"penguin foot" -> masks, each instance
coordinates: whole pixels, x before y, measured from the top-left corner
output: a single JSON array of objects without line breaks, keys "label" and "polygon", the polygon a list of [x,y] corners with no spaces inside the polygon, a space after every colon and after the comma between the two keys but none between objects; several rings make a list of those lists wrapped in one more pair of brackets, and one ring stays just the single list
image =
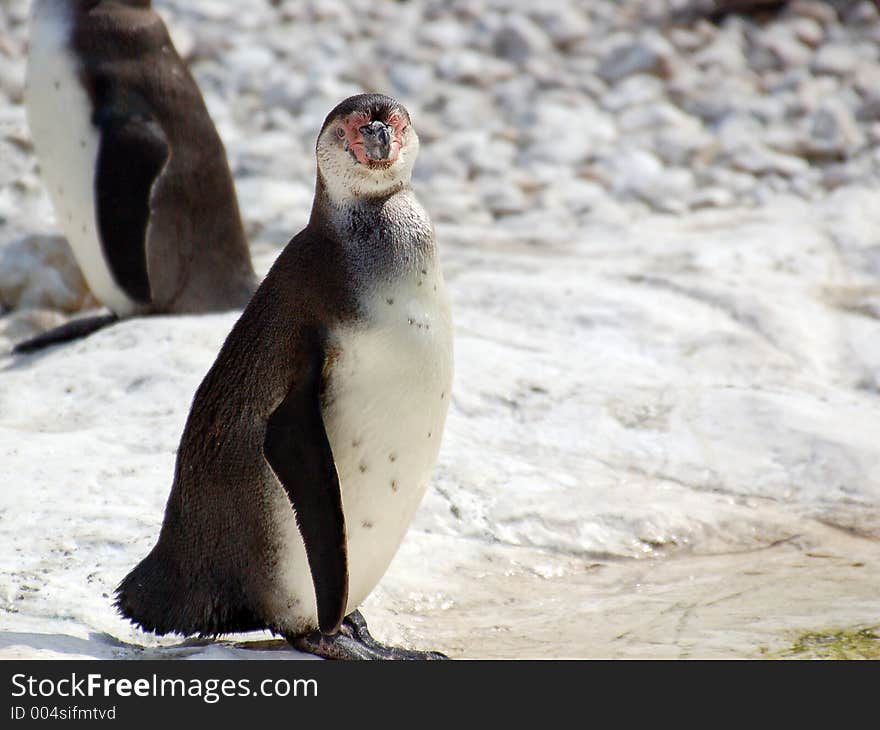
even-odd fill
[{"label": "penguin foot", "polygon": [[369,632],[366,622],[360,611],[356,610],[344,619],[339,631],[331,636],[317,631],[298,637],[287,637],[290,644],[300,651],[314,654],[327,659],[342,660],[448,660],[447,656],[439,652],[412,650],[384,645],[375,640]]},{"label": "penguin foot", "polygon": [[31,353],[52,345],[70,341],[84,337],[106,326],[119,320],[116,314],[108,314],[75,319],[60,326],[49,330],[35,337],[15,345],[12,350],[13,354],[22,354]]}]

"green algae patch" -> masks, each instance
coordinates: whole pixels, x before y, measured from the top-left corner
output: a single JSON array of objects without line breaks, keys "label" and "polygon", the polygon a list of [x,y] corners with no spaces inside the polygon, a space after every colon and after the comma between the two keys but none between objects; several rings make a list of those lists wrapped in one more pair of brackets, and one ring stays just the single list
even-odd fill
[{"label": "green algae patch", "polygon": [[806,632],[799,635],[790,647],[775,656],[781,659],[827,659],[834,660],[869,659],[880,660],[880,626],[868,628],[822,632]]}]

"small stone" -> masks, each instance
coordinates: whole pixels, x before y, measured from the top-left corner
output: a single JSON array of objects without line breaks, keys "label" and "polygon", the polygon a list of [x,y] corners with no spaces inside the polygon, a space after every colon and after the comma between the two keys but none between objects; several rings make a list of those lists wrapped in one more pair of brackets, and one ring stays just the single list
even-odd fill
[{"label": "small stone", "polygon": [[716,132],[716,138],[722,152],[732,154],[743,149],[751,149],[755,144],[755,140],[762,138],[764,129],[763,125],[752,115],[744,112],[727,116],[718,126]]},{"label": "small stone", "polygon": [[692,171],[682,168],[665,168],[657,157],[648,150],[631,148],[611,150],[603,165],[604,175],[609,181],[613,193],[618,196],[643,201],[656,210],[663,212],[681,212],[686,209],[685,200],[691,195],[694,180]]},{"label": "small stone", "polygon": [[846,9],[845,22],[849,25],[854,25],[858,27],[864,27],[872,24],[876,24],[880,18],[880,10],[875,3],[863,0],[853,7],[851,6]]},{"label": "small stone", "polygon": [[469,177],[474,178],[484,175],[490,175],[499,178],[505,176],[516,158],[517,150],[511,142],[491,136],[486,130],[475,130],[471,132],[463,132],[457,135],[450,141],[453,154],[466,164],[465,174]]},{"label": "small stone", "polygon": [[877,93],[880,88],[880,63],[862,60],[858,65],[853,75],[852,80],[853,87],[857,92],[863,96],[868,96]]},{"label": "small stone", "polygon": [[[670,83],[670,94],[674,103],[690,114],[698,117],[708,124],[716,125],[731,117],[745,113],[744,106],[753,104],[762,97],[757,91],[754,74],[731,74],[722,70],[712,73],[700,74],[699,79],[690,85],[678,84],[674,81]],[[780,100],[772,100],[776,103],[781,104]]]},{"label": "small stone", "polygon": [[438,18],[429,23],[420,24],[418,34],[418,40],[444,50],[452,50],[461,49],[469,45],[463,25],[450,19],[444,20]]},{"label": "small stone", "polygon": [[49,308],[69,312],[76,312],[92,303],[88,288],[71,249],[65,238],[58,236],[29,235],[5,245],[0,251],[0,304],[8,308]]},{"label": "small stone", "polygon": [[231,49],[227,52],[226,67],[229,71],[231,76],[230,83],[239,90],[258,94],[262,93],[266,84],[266,80],[277,61],[275,54],[270,49],[259,47],[242,45]]},{"label": "small stone", "polygon": [[[443,54],[437,61],[435,67],[438,74],[441,78],[451,81],[484,88],[495,82],[509,78],[515,74],[515,66],[505,60],[493,57],[474,51],[466,49],[461,49]],[[449,101],[458,101],[458,95],[452,97]]]},{"label": "small stone", "polygon": [[531,138],[526,155],[529,160],[560,164],[574,164],[588,157],[599,147],[616,138],[617,132],[610,116],[601,110],[584,103],[577,104],[573,97],[569,103],[565,100],[544,102],[534,108],[528,127]]},{"label": "small stone", "polygon": [[820,48],[816,54],[811,65],[813,72],[819,74],[827,74],[844,77],[852,74],[859,63],[860,57],[856,50],[849,46],[839,43],[825,45]]},{"label": "small stone", "polygon": [[797,87],[795,95],[788,100],[787,107],[789,111],[789,117],[795,117],[804,116],[813,112],[820,107],[824,100],[840,92],[840,81],[834,76],[816,76],[810,75],[801,79]]},{"label": "small stone", "polygon": [[539,203],[542,210],[553,211],[554,216],[566,210],[577,217],[589,215],[608,201],[608,192],[598,182],[576,178],[561,177],[549,186],[540,194]]},{"label": "small stone", "polygon": [[713,137],[702,126],[688,125],[659,130],[654,134],[653,141],[654,151],[666,165],[689,167],[696,156],[709,152],[713,145]]},{"label": "small stone", "polygon": [[844,104],[829,100],[809,118],[809,135],[805,143],[805,155],[812,158],[846,158],[864,145],[865,140],[864,135],[849,110]]},{"label": "small stone", "polygon": [[618,121],[621,131],[628,133],[644,130],[658,130],[673,127],[692,130],[698,130],[701,126],[699,121],[681,111],[676,107],[666,102],[658,102],[650,105],[638,105],[624,111],[619,117]]},{"label": "small stone", "polygon": [[[766,90],[769,94],[778,95],[793,94],[797,92],[804,80],[809,74],[809,70],[802,68],[783,70],[779,75],[775,74],[766,78],[765,83]],[[789,102],[787,109],[792,108]]]},{"label": "small stone", "polygon": [[0,93],[4,94],[9,100],[15,104],[22,104],[24,96],[24,73],[25,69],[24,64],[13,61],[13,59],[6,58],[0,52]]},{"label": "small stone", "polygon": [[809,168],[809,164],[800,157],[774,152],[759,145],[755,145],[750,148],[743,149],[732,156],[731,163],[734,169],[744,171],[754,175],[766,175],[775,173],[785,177],[791,177],[803,173]]},{"label": "small stone", "polygon": [[822,25],[813,18],[803,17],[795,17],[788,21],[795,35],[799,41],[812,48],[818,47],[825,35]]},{"label": "small stone", "polygon": [[857,114],[859,120],[866,121],[875,121],[880,120],[880,88],[878,91],[867,96],[867,97],[861,105]]},{"label": "small stone", "polygon": [[539,8],[533,11],[532,15],[554,44],[561,49],[566,50],[578,43],[589,41],[590,29],[590,24],[585,13],[576,6],[568,6],[560,3],[556,6],[550,4],[546,7]]},{"label": "small stone", "polygon": [[803,144],[803,136],[801,132],[793,127],[789,124],[782,123],[771,127],[765,131],[762,141],[769,147],[775,150],[786,154],[801,155]]},{"label": "small stone", "polygon": [[792,27],[787,24],[773,24],[768,26],[759,33],[754,34],[757,46],[766,50],[773,56],[775,63],[773,67],[780,68],[798,67],[807,64],[812,55],[812,50],[801,42]]},{"label": "small stone", "polygon": [[738,196],[745,196],[756,186],[756,179],[751,175],[744,172],[740,172],[724,167],[714,167],[706,170],[703,174],[704,178],[701,182],[705,185],[720,187],[733,193]]},{"label": "small stone", "polygon": [[788,5],[788,11],[793,15],[810,18],[819,22],[825,25],[831,25],[838,22],[838,16],[831,4],[820,0],[796,0]]},{"label": "small stone", "polygon": [[731,25],[726,27],[713,38],[710,42],[694,55],[692,60],[701,67],[719,67],[727,71],[739,71],[747,67],[747,61],[744,49],[745,41],[740,27],[736,25]]},{"label": "small stone", "polygon": [[550,39],[544,31],[529,19],[521,15],[511,15],[497,30],[493,39],[493,48],[495,53],[502,58],[518,63],[522,63],[533,56],[548,53],[552,48]]},{"label": "small stone", "polygon": [[313,91],[307,79],[294,75],[290,75],[281,78],[266,85],[263,95],[263,103],[268,108],[283,108],[290,112],[300,113],[303,103]]},{"label": "small stone", "polygon": [[227,6],[227,3],[212,1],[214,2],[205,2],[195,3],[195,13],[206,21],[225,22],[232,24],[233,20],[234,8]]},{"label": "small stone", "polygon": [[524,211],[528,206],[528,200],[521,190],[507,181],[490,178],[486,183],[480,186],[484,203],[494,216],[499,217]]},{"label": "small stone", "polygon": [[396,91],[404,95],[414,95],[427,88],[434,82],[434,70],[429,64],[394,63],[389,66],[388,75],[390,80]]},{"label": "small stone", "polygon": [[668,37],[677,50],[687,53],[694,53],[705,46],[706,40],[701,34],[689,28],[675,27],[669,29],[668,33]]},{"label": "small stone", "polygon": [[718,187],[708,187],[700,190],[690,199],[690,206],[692,209],[715,208],[727,207],[732,206],[735,202],[735,196],[729,190]]},{"label": "small stone", "polygon": [[639,73],[648,73],[665,78],[671,76],[671,66],[674,55],[674,48],[660,35],[647,35],[640,39],[617,46],[601,59],[596,73],[606,82],[616,82],[628,76]]},{"label": "small stone", "polygon": [[602,96],[601,101],[603,108],[613,112],[618,112],[631,106],[648,104],[662,98],[666,94],[663,82],[658,78],[644,74],[639,74],[628,77],[616,84]]},{"label": "small stone", "polygon": [[822,184],[826,189],[831,190],[861,181],[864,177],[863,173],[855,166],[847,164],[841,164],[837,165],[832,165],[823,171],[822,180]]}]

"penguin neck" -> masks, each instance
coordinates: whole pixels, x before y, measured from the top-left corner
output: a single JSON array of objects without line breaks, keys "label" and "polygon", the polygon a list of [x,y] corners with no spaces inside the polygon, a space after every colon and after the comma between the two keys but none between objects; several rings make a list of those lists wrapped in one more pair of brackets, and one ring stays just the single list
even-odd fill
[{"label": "penguin neck", "polygon": [[312,211],[312,220],[318,219],[330,222],[337,220],[341,213],[344,217],[351,210],[370,211],[379,216],[382,211],[397,198],[402,195],[413,195],[409,180],[401,180],[380,194],[376,195],[362,195],[348,194],[343,187],[327,183],[322,172],[318,170],[316,187]]},{"label": "penguin neck", "polygon": [[319,173],[309,227],[331,242],[343,253],[344,257],[357,264],[358,269],[384,278],[402,274],[422,267],[434,259],[434,239],[432,223],[406,180],[381,196],[338,198],[331,197]]}]

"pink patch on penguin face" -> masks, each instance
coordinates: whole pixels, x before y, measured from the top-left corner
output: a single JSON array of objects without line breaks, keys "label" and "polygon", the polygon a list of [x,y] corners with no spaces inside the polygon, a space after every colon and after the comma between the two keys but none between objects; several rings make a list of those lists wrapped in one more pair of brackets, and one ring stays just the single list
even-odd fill
[{"label": "pink patch on penguin face", "polygon": [[363,137],[360,128],[371,123],[371,118],[365,114],[356,112],[345,118],[337,129],[337,136],[344,141],[344,148],[353,154],[358,162],[372,168],[384,168],[389,167],[397,160],[402,144],[402,137],[407,125],[404,119],[399,114],[394,114],[387,120],[387,124],[392,127],[393,133],[390,145],[390,151],[388,159],[373,159],[367,153],[364,147]]},{"label": "pink patch on penguin face", "polygon": [[402,137],[406,130],[408,125],[408,123],[403,116],[397,113],[393,113],[386,121],[387,124],[391,126],[395,131],[395,136],[403,138]]}]

